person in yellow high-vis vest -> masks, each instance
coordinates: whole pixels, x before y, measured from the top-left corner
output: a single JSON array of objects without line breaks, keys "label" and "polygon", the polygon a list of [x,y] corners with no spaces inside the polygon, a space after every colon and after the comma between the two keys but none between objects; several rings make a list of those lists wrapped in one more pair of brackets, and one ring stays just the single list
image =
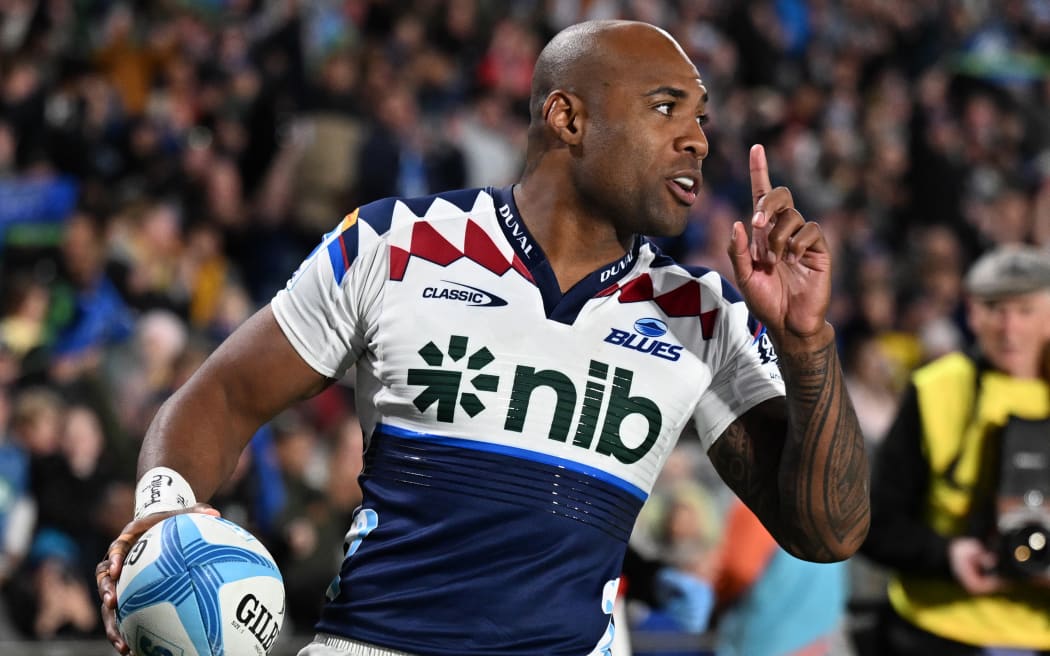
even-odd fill
[{"label": "person in yellow high-vis vest", "polygon": [[872,486],[872,525],[862,553],[894,571],[889,586],[890,606],[883,635],[888,643],[879,652],[891,656],[1021,655],[1050,654],[1050,588],[1042,578],[1007,577],[988,538],[995,525],[986,515],[994,506],[996,486],[987,484],[994,438],[1012,416],[1024,419],[1050,418],[1050,393],[1045,358],[1050,349],[1050,253],[1026,246],[999,247],[980,258],[966,275],[967,319],[977,342],[975,354],[952,353],[936,360],[914,372],[894,423],[878,452]]}]

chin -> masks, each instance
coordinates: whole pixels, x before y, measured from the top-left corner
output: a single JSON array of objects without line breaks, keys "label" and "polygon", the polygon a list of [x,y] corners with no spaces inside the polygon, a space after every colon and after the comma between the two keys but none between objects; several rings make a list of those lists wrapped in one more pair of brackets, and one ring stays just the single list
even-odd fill
[{"label": "chin", "polygon": [[1008,354],[998,354],[998,357],[989,357],[989,359],[997,369],[1013,377],[1022,378],[1026,377],[1026,373],[1030,367],[1028,366],[1032,359]]},{"label": "chin", "polygon": [[682,217],[675,217],[667,216],[660,220],[651,221],[647,230],[642,231],[644,234],[655,237],[677,237],[683,233],[688,223],[686,212],[682,212]]}]

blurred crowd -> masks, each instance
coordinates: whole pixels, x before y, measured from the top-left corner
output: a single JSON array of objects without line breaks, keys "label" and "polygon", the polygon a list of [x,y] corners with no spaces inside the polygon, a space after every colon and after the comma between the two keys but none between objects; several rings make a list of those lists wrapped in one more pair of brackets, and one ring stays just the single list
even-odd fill
[{"label": "blurred crowd", "polygon": [[[732,221],[749,215],[748,146],[765,143],[774,184],[789,186],[803,216],[820,222],[838,254],[832,311],[854,403],[872,450],[888,427],[910,370],[972,341],[961,313],[961,276],[972,261],[993,245],[1019,241],[1050,247],[1050,3],[1045,0],[221,0],[0,0],[0,587],[0,637],[100,636],[92,567],[132,512],[135,456],[151,416],[228,333],[277,291],[322,236],[356,205],[387,196],[427,194],[451,188],[511,184],[521,171],[533,61],[548,38],[570,23],[593,18],[635,18],[663,26],[679,40],[698,68],[710,93],[705,191],[683,236],[659,242],[677,259],[732,275],[724,252]],[[306,632],[340,557],[341,538],[360,493],[355,481],[362,441],[349,385],[340,384],[283,414],[259,432],[215,505],[268,543],[286,575],[291,623]],[[710,577],[729,498],[697,452],[685,445],[674,458],[638,525],[639,542],[701,577]],[[851,594],[856,602],[881,595],[878,574],[858,566]]]}]

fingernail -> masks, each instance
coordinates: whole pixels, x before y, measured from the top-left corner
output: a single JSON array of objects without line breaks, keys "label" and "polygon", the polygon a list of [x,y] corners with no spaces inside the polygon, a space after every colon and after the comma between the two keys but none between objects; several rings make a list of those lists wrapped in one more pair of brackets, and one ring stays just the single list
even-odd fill
[{"label": "fingernail", "polygon": [[759,211],[754,214],[752,218],[752,222],[753,226],[760,227],[764,226],[765,220],[764,222],[765,216],[763,211]]},{"label": "fingernail", "polygon": [[797,261],[797,256],[792,252],[788,252],[784,258],[785,262],[792,264]]},{"label": "fingernail", "polygon": [[772,251],[768,251],[767,254],[767,259],[770,264],[776,264],[777,260],[777,258],[776,254]]}]

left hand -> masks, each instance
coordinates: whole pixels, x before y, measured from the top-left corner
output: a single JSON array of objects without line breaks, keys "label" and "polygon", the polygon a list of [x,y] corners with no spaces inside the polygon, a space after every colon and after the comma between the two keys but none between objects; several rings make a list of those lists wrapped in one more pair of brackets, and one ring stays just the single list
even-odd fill
[{"label": "left hand", "polygon": [[825,316],[830,303],[831,275],[831,259],[829,246],[818,224],[806,221],[794,207],[791,192],[785,187],[772,188],[764,148],[756,144],[750,150],[750,171],[754,210],[749,228],[740,221],[734,223],[728,252],[740,290],[752,314],[766,325],[773,337],[787,336],[804,340],[816,336],[825,326]]}]

